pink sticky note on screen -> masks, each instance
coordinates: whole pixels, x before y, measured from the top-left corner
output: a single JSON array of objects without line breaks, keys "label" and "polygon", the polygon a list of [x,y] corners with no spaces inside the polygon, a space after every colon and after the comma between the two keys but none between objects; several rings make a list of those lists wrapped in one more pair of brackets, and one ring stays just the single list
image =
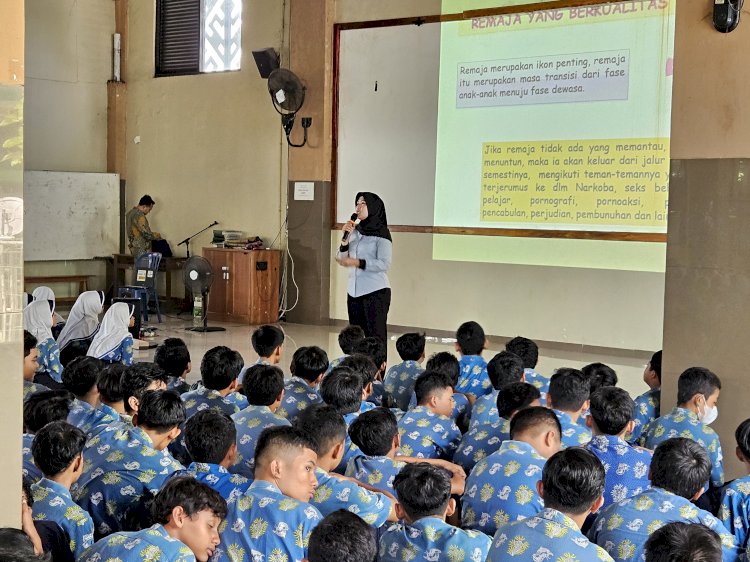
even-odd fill
[{"label": "pink sticky note on screen", "polygon": [[672,76],[673,74],[673,57],[672,59],[671,57],[667,59],[666,64],[665,72],[666,76]]}]

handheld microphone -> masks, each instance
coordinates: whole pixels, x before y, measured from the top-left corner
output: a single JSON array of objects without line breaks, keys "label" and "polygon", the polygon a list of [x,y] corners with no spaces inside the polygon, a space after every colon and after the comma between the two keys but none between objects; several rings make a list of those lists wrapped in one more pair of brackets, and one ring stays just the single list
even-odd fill
[{"label": "handheld microphone", "polygon": [[[356,221],[357,217],[358,216],[356,212],[351,214],[350,221],[352,224]],[[342,239],[342,242],[346,241],[349,235],[349,232],[344,232]]]}]

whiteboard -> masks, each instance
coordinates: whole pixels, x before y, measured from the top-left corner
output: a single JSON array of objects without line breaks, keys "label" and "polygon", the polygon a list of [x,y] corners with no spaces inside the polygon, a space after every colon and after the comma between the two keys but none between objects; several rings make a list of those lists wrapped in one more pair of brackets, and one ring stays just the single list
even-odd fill
[{"label": "whiteboard", "polygon": [[120,182],[118,174],[36,171],[24,171],[24,261],[78,260],[89,259],[99,256],[110,255],[119,251],[120,226]]}]

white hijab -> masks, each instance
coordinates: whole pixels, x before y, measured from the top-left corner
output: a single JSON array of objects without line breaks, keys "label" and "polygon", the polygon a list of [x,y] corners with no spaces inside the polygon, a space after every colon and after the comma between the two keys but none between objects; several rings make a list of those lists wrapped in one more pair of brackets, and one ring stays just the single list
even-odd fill
[{"label": "white hijab", "polygon": [[58,337],[58,344],[61,350],[68,344],[75,340],[89,338],[95,334],[99,325],[99,315],[102,311],[104,300],[104,293],[97,291],[87,291],[80,294],[70,312],[66,323]]},{"label": "white hijab", "polygon": [[44,286],[40,286],[33,289],[32,296],[33,301],[48,301],[51,305],[51,313],[54,318],[53,323],[57,324],[65,321],[64,318],[55,312],[56,304],[56,300],[55,295],[51,288]]},{"label": "white hijab", "polygon": [[25,307],[23,311],[23,318],[24,328],[37,338],[39,343],[53,338],[52,331],[52,315],[47,300],[39,300],[32,302]]},{"label": "white hijab", "polygon": [[129,334],[128,328],[130,319],[135,309],[126,303],[118,302],[112,305],[106,313],[101,323],[99,330],[96,334],[88,350],[87,355],[92,357],[101,358],[118,347],[121,343]]}]

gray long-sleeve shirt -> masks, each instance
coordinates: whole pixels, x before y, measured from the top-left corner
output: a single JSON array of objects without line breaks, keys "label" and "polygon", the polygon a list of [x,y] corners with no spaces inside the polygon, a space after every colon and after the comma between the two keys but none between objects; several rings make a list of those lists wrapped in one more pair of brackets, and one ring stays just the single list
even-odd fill
[{"label": "gray long-sleeve shirt", "polygon": [[364,268],[350,268],[347,293],[353,297],[359,297],[386,288],[390,288],[387,272],[390,267],[392,259],[392,241],[380,237],[363,235],[356,230],[350,233],[348,251],[337,251],[337,258],[348,257],[364,260]]}]

